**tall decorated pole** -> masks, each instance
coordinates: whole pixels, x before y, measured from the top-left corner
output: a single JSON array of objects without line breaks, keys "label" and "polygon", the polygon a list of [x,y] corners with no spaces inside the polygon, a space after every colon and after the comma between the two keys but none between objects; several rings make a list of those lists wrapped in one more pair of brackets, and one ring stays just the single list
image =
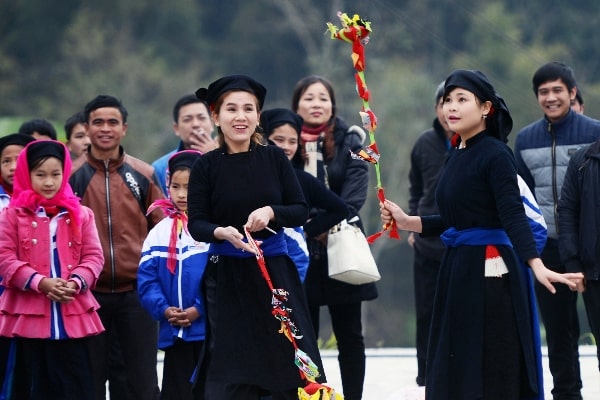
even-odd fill
[{"label": "tall decorated pole", "polygon": [[[360,113],[363,128],[369,132],[370,144],[357,153],[351,152],[351,156],[365,161],[374,164],[376,173],[377,183],[377,197],[382,203],[385,199],[385,195],[381,179],[380,166],[379,162],[380,154],[378,150],[375,138],[375,132],[377,125],[377,117],[369,105],[370,93],[365,78],[365,70],[366,66],[364,50],[364,46],[368,43],[371,32],[371,22],[361,19],[359,15],[355,13],[351,19],[346,13],[338,12],[337,14],[343,27],[339,28],[330,22],[326,23],[332,39],[338,39],[346,42],[352,44],[352,50],[351,57],[355,71],[355,84],[358,95],[362,101],[362,107]],[[367,237],[368,243],[372,243],[387,231],[389,231],[389,237],[399,239],[399,236],[395,221],[392,218],[392,221],[384,225],[381,231]]]}]

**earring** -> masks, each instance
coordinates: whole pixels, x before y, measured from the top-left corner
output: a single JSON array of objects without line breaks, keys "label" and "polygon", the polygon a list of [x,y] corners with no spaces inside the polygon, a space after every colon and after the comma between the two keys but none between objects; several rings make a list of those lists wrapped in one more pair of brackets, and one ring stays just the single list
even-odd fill
[{"label": "earring", "polygon": [[483,116],[482,114],[482,119],[486,119],[487,117],[488,116],[484,114]]}]

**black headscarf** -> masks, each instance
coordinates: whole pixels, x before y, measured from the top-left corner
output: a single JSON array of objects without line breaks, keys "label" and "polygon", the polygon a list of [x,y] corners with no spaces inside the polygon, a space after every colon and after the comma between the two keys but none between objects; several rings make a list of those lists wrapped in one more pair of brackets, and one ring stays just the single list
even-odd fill
[{"label": "black headscarf", "polygon": [[[303,122],[303,118],[291,110],[284,108],[276,108],[272,109],[266,110],[261,113],[260,120],[264,138],[270,144],[274,144],[268,138],[276,128],[285,124],[288,124],[293,127],[297,134],[298,138],[298,143],[300,143],[300,135],[302,131]],[[291,161],[294,166],[300,166],[303,164],[303,160],[300,145],[298,148]]]},{"label": "black headscarf", "polygon": [[490,101],[492,104],[492,108],[487,116],[486,123],[486,130],[488,134],[497,138],[506,143],[513,126],[513,121],[507,106],[504,100],[496,91],[488,79],[482,72],[475,70],[455,70],[445,79],[444,96],[447,96],[450,91],[457,87],[463,88],[473,93],[482,101]]},{"label": "black headscarf", "polygon": [[32,170],[34,165],[40,160],[44,158],[50,157],[54,157],[60,160],[64,164],[66,155],[65,157],[64,145],[58,141],[50,140],[36,140],[28,146],[26,155],[28,164],[30,170]]},{"label": "black headscarf", "polygon": [[266,110],[261,113],[261,124],[266,140],[271,135],[274,129],[285,124],[289,124],[297,131],[299,137],[302,130],[303,120],[298,114],[288,109],[282,108],[276,108],[272,109]]}]

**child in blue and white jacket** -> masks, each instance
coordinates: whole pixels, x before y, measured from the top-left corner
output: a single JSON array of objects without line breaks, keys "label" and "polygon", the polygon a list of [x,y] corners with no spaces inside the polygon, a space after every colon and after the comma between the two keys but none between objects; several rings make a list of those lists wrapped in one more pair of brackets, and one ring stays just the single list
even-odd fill
[{"label": "child in blue and white jacket", "polygon": [[194,241],[187,230],[187,193],[189,174],[192,164],[202,153],[191,150],[185,150],[174,154],[169,160],[168,200],[158,200],[148,209],[148,213],[157,208],[161,208],[167,217],[157,224],[149,233],[143,245],[138,274],[138,293],[143,306],[160,324],[158,347],[164,351],[164,361],[161,399],[193,399],[190,379],[198,361],[205,337],[205,321],[204,308],[200,288],[201,280],[207,260],[208,243]]}]

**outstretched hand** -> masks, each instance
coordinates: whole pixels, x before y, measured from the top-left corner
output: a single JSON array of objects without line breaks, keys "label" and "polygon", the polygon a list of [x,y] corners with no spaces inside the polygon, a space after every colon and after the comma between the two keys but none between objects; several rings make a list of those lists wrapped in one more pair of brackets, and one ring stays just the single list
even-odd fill
[{"label": "outstretched hand", "polygon": [[559,283],[567,285],[572,291],[576,291],[582,292],[584,289],[584,282],[583,284],[584,277],[582,273],[558,273],[549,269],[542,263],[540,259],[534,259],[534,261],[530,264],[536,278],[536,279],[552,293],[556,293],[556,289],[553,283]]}]

